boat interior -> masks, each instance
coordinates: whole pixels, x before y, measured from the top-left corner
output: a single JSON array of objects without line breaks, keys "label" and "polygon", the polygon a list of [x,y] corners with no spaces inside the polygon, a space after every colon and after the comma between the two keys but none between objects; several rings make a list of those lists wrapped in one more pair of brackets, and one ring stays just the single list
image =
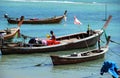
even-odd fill
[{"label": "boat interior", "polygon": [[91,30],[89,31],[88,31],[85,33],[73,34],[73,35],[61,37],[56,39],[56,40],[60,41],[64,43],[65,42],[71,42],[76,40],[85,38],[91,36],[96,33],[97,32],[95,32]]},{"label": "boat interior", "polygon": [[[68,57],[76,57],[87,56],[91,56],[97,54],[101,52],[103,52],[103,50],[94,50],[92,51],[85,52],[77,53],[73,53],[67,56]],[[64,57],[65,57],[65,56],[64,55]]]},{"label": "boat interior", "polygon": [[[89,34],[89,32],[84,33],[74,34],[67,36],[56,38],[57,41],[60,41],[60,43],[67,43],[75,41],[81,39],[88,37],[96,33],[97,32],[92,31],[91,30]],[[46,46],[44,45],[40,42],[39,44],[37,43],[30,44],[28,43],[18,42],[16,43],[4,43],[5,46],[14,47],[31,47],[29,46],[37,47]]]}]

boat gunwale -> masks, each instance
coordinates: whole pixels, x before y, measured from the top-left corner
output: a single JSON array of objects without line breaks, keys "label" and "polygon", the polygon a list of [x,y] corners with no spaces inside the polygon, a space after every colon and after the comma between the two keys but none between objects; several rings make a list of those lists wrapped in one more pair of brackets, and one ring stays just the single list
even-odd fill
[{"label": "boat gunwale", "polygon": [[[86,56],[70,56],[70,55],[61,55],[59,56],[58,54],[57,56],[55,55],[57,57],[62,59],[63,58],[63,59],[80,59],[80,58],[87,58],[87,57],[92,57],[106,53],[108,50],[109,47],[103,47],[101,48],[102,52],[96,53],[92,55],[86,55]],[[80,54],[96,50],[98,49],[94,49],[94,50],[84,51],[84,52],[77,53],[79,55]],[[54,56],[54,55],[53,55]]]}]

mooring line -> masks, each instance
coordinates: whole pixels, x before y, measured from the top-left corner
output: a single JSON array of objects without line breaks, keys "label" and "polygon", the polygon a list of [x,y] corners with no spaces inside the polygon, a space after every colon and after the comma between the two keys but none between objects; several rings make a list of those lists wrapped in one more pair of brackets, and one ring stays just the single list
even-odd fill
[{"label": "mooring line", "polygon": [[120,56],[120,54],[118,54],[110,48],[109,48],[111,52],[115,54],[116,55]]}]

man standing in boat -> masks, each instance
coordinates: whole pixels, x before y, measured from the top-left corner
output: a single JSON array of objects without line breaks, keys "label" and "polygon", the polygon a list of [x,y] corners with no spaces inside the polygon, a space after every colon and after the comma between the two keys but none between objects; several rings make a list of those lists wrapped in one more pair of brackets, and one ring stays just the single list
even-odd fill
[{"label": "man standing in boat", "polygon": [[88,23],[88,27],[87,32],[88,36],[90,36],[94,34],[94,32],[91,28],[90,30],[90,25]]}]

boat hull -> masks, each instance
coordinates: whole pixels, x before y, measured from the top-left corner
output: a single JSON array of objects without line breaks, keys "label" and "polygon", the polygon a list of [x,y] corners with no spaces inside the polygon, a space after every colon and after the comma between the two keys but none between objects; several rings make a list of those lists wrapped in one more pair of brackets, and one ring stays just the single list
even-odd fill
[{"label": "boat hull", "polygon": [[[78,56],[80,57],[76,56],[70,57],[72,56],[68,57],[64,57],[55,55],[52,55],[50,56],[52,60],[54,66],[55,65],[62,65],[73,64],[85,62],[95,60],[101,58],[103,58],[105,54],[108,50],[108,48],[104,49],[106,50],[101,50],[101,52],[95,55],[86,56],[88,55],[84,56]],[[94,51],[94,50],[93,49],[93,51]],[[96,51],[97,51],[97,50],[96,49]],[[87,52],[86,51],[86,53],[87,53]]]},{"label": "boat hull", "polygon": [[[93,35],[82,39],[78,39],[74,41],[68,42],[63,42],[62,44],[62,42],[59,44],[47,46],[33,47],[29,46],[28,48],[28,46],[24,46],[20,47],[20,46],[15,47],[9,46],[11,47],[3,46],[1,49],[1,51],[3,55],[10,54],[24,54],[39,53],[51,52],[62,51],[66,50],[77,49],[84,48],[92,46],[96,44],[98,39],[99,35],[102,35],[103,31],[97,31],[99,32],[95,32],[97,33]],[[59,40],[65,38],[69,38],[65,36],[61,37],[58,37],[57,40]],[[73,37],[72,36],[72,35],[68,35],[69,36]],[[76,34],[73,35],[74,37],[75,35]]]},{"label": "boat hull", "polygon": [[[56,17],[45,19],[31,19],[25,20],[24,19],[23,24],[51,24],[60,23],[61,21],[64,17],[65,16],[58,16],[60,17]],[[19,20],[9,18],[7,21],[9,22],[7,23],[14,24],[18,24],[19,22]]]},{"label": "boat hull", "polygon": [[102,55],[92,56],[94,57],[81,58],[77,59],[79,58],[71,58],[73,59],[67,58],[62,58],[55,56],[51,56],[51,57],[53,60],[53,65],[60,65],[73,64],[80,63],[88,61],[96,60],[97,59],[105,57],[104,56],[104,54],[100,54]]}]

